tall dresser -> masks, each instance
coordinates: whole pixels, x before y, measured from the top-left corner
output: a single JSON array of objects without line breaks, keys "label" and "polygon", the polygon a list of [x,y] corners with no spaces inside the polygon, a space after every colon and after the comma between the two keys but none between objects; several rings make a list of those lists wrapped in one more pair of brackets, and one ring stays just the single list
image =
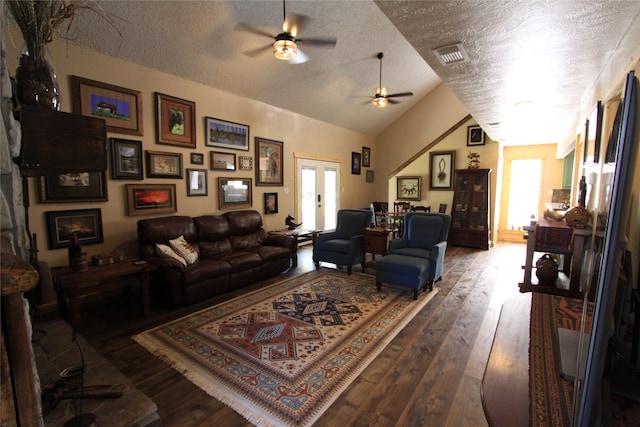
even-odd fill
[{"label": "tall dresser", "polygon": [[488,250],[490,243],[490,230],[489,226],[490,212],[490,179],[491,169],[457,169],[455,174],[454,195],[452,210],[452,221],[448,237],[448,244],[455,246],[468,246]]}]

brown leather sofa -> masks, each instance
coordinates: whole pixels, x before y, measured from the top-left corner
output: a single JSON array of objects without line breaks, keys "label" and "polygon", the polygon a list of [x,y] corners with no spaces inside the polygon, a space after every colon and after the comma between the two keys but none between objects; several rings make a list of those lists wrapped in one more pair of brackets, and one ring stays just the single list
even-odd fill
[{"label": "brown leather sofa", "polygon": [[[222,215],[207,215],[195,217],[183,216],[173,216],[140,220],[137,225],[140,258],[158,266],[155,279],[166,283],[171,301],[177,305],[186,305],[254,283],[265,278],[276,276],[291,267],[295,250],[295,241],[292,236],[280,235],[270,235],[264,230],[260,213],[254,210],[228,211]],[[157,256],[156,243],[168,245],[169,241],[183,235],[185,239],[198,252],[198,259],[195,263],[185,266],[172,258]]]}]

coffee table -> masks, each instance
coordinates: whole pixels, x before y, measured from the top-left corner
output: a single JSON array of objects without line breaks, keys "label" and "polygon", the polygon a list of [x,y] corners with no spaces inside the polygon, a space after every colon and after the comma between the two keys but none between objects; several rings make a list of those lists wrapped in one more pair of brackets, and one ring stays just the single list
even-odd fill
[{"label": "coffee table", "polygon": [[295,241],[294,250],[295,251],[292,255],[293,263],[293,267],[297,267],[298,262],[297,257],[297,248],[299,244],[304,242],[311,241],[315,241],[316,237],[321,230],[295,229],[291,230],[289,228],[268,232],[271,234],[282,235],[286,235],[294,237]]}]

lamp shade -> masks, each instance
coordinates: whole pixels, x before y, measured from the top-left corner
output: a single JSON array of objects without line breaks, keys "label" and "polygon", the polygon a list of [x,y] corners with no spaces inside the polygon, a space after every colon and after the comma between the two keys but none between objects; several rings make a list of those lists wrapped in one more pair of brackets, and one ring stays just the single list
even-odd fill
[{"label": "lamp shade", "polygon": [[277,59],[286,60],[290,60],[296,58],[297,54],[297,46],[294,41],[290,40],[281,39],[276,41],[273,46],[274,48],[274,55]]}]

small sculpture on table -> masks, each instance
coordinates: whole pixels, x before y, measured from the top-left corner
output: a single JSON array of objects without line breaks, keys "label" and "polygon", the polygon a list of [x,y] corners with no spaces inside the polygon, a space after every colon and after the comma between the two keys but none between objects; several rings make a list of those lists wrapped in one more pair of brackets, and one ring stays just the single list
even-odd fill
[{"label": "small sculpture on table", "polygon": [[293,230],[298,227],[302,225],[302,223],[297,224],[294,222],[295,218],[293,216],[289,215],[286,217],[285,224],[287,225],[289,230]]},{"label": "small sculpture on table", "polygon": [[479,153],[475,153],[469,152],[468,156],[467,157],[469,158],[468,169],[478,169],[480,165],[480,161],[479,159],[480,155]]}]

